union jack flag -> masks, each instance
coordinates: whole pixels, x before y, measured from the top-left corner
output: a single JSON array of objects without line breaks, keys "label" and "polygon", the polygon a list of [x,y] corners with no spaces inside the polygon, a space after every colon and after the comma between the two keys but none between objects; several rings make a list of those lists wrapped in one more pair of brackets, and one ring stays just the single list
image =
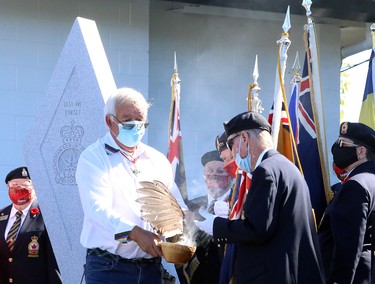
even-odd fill
[{"label": "union jack flag", "polygon": [[172,166],[174,175],[175,182],[180,191],[181,195],[185,202],[188,200],[185,170],[184,166],[183,151],[181,130],[180,123],[180,80],[177,72],[176,61],[175,63],[175,72],[172,76],[171,82],[172,94],[172,98],[170,111],[169,130],[169,141],[168,152],[167,157]]},{"label": "union jack flag", "polygon": [[310,196],[315,215],[318,222],[321,218],[327,205],[324,187],[321,164],[318,147],[317,140],[316,130],[311,100],[310,83],[308,69],[308,58],[306,54],[305,57],[300,87],[295,81],[289,106],[290,114],[290,118],[293,129],[294,136],[296,140],[298,153],[305,179],[308,185],[310,192]]}]

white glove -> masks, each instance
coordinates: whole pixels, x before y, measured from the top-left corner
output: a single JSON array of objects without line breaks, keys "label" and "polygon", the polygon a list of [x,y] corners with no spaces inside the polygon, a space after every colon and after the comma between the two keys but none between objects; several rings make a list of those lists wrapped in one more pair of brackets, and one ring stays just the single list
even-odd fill
[{"label": "white glove", "polygon": [[207,212],[203,209],[199,209],[199,214],[205,218],[205,220],[203,221],[194,220],[194,222],[199,229],[205,232],[210,235],[213,235],[213,224],[214,220],[217,216],[214,215]]},{"label": "white glove", "polygon": [[229,214],[229,203],[225,201],[216,201],[214,205],[214,212],[216,216],[224,218],[228,218]]}]

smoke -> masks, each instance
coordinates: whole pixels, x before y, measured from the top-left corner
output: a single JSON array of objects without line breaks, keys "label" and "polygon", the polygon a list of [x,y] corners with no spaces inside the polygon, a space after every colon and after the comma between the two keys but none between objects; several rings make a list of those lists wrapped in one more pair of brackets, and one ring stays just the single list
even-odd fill
[{"label": "smoke", "polygon": [[188,232],[185,236],[185,234],[181,236],[177,243],[183,245],[189,246],[193,246],[196,247],[196,242],[193,240],[193,236],[189,233]]},{"label": "smoke", "polygon": [[189,210],[184,212],[185,217],[184,222],[184,232],[182,236],[181,235],[177,243],[190,246],[196,246],[195,238],[197,231],[198,233],[199,228],[195,225],[194,220],[198,219],[199,214],[197,212],[189,211]]}]

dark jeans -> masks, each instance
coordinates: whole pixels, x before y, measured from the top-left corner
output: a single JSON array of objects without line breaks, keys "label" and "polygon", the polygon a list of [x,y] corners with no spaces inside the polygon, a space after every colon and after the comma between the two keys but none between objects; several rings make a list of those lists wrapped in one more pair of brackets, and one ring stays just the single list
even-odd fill
[{"label": "dark jeans", "polygon": [[126,283],[133,284],[162,284],[162,275],[163,267],[160,261],[153,263],[139,263],[123,262],[119,259],[112,259],[110,258],[92,255],[86,255],[85,274],[85,278],[86,284],[111,284],[109,283],[118,284]]}]

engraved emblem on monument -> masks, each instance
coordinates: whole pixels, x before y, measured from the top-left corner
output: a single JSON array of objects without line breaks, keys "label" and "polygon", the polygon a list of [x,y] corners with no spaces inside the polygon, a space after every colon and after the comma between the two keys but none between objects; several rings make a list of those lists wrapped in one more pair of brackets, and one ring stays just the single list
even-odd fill
[{"label": "engraved emblem on monument", "polygon": [[78,161],[79,157],[81,153],[85,148],[81,144],[82,138],[84,134],[84,130],[82,126],[76,125],[73,119],[70,124],[71,125],[66,125],[61,128],[60,133],[63,141],[63,145],[59,147],[54,156],[53,161],[53,166],[55,174],[55,179],[57,183],[66,185],[76,186],[75,175],[76,168]]}]

